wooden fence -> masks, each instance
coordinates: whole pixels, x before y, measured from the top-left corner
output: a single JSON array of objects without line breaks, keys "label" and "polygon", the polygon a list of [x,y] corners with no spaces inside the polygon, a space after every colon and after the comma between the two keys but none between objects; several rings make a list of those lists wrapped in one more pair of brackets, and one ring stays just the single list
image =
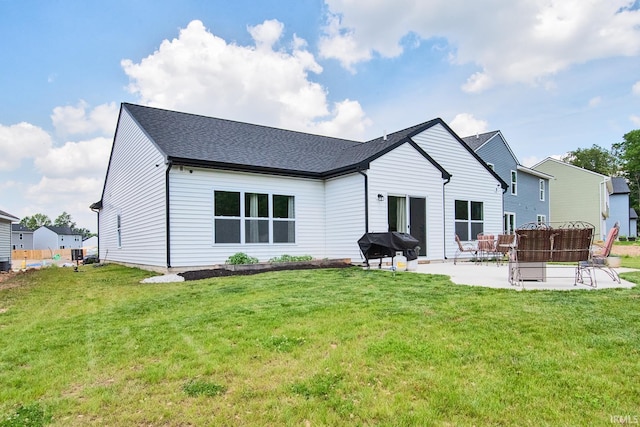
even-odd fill
[{"label": "wooden fence", "polygon": [[[50,250],[12,250],[12,260],[15,262],[21,260],[36,260],[53,259],[57,254],[61,260],[71,260],[71,249],[64,249]],[[86,255],[86,247],[83,251],[83,256]]]}]

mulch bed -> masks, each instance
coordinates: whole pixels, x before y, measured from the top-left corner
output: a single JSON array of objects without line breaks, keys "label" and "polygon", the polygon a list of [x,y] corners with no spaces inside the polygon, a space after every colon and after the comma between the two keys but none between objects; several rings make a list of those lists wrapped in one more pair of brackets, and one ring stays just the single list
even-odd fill
[{"label": "mulch bed", "polygon": [[244,269],[240,268],[236,269],[222,268],[190,271],[177,274],[182,277],[186,280],[185,281],[205,279],[215,277],[221,277],[241,275],[250,275],[262,273],[270,271],[299,270],[335,268],[349,268],[354,266],[352,264],[341,261],[326,261],[319,264],[302,262],[292,263],[286,263],[282,265],[275,264],[251,265],[251,268]]}]

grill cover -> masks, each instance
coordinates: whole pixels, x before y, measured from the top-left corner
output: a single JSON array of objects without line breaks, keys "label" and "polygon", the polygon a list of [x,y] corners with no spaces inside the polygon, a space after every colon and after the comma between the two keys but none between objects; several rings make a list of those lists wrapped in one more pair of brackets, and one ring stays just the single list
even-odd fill
[{"label": "grill cover", "polygon": [[396,252],[402,252],[408,261],[417,259],[416,247],[419,245],[419,241],[409,234],[397,232],[386,232],[384,233],[365,233],[358,241],[360,249],[368,263],[368,259],[375,259],[395,256]]}]

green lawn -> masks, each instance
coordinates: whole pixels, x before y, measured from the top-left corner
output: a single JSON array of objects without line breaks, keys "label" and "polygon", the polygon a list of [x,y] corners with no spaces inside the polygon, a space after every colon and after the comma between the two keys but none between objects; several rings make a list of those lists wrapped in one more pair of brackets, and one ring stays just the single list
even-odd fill
[{"label": "green lawn", "polygon": [[[19,425],[195,426],[216,425],[379,425],[383,426],[424,425],[606,425],[640,416],[640,289],[521,292],[454,285],[444,276],[351,269],[287,271],[168,284],[139,284],[148,272],[111,265],[103,267],[82,266],[77,274],[68,268],[51,268],[19,276],[10,283],[20,285],[0,290],[0,426]],[[624,278],[640,283],[640,274],[630,273]],[[624,258],[624,264],[636,263],[635,258]]]}]

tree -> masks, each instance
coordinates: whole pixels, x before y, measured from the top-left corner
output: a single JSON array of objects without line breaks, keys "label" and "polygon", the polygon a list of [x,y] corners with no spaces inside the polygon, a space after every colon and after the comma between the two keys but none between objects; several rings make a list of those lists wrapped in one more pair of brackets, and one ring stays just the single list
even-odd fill
[{"label": "tree", "polygon": [[627,179],[631,190],[630,201],[631,206],[638,210],[640,198],[640,129],[629,132],[623,136],[623,141],[613,145],[614,152],[620,157],[623,174]]},{"label": "tree", "polygon": [[32,216],[27,216],[21,219],[20,224],[32,230],[34,230],[42,226],[48,226],[52,225],[50,218],[46,215],[41,213],[37,213]]},{"label": "tree", "polygon": [[58,227],[68,227],[74,229],[76,225],[76,223],[72,221],[71,215],[66,212],[64,212],[58,216],[54,221],[54,225]]},{"label": "tree", "polygon": [[570,152],[562,158],[563,161],[582,168],[608,176],[618,175],[620,166],[619,161],[613,152],[594,144],[591,148],[579,148]]}]

